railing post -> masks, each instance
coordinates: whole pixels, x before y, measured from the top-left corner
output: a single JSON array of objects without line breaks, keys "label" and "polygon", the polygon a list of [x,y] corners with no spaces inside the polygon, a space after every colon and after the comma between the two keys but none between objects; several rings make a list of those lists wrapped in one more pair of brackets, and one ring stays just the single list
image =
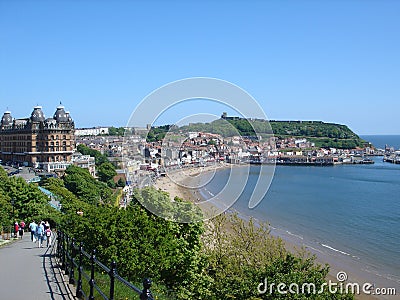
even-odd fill
[{"label": "railing post", "polygon": [[66,235],[65,240],[65,248],[66,246],[65,252],[65,256],[64,260],[65,264],[65,270],[64,274],[67,275],[69,275],[69,263],[68,256],[70,255],[69,250],[69,241],[70,239],[68,235]]},{"label": "railing post", "polygon": [[82,289],[82,271],[83,265],[82,267],[83,261],[83,242],[81,242],[79,248],[79,257],[78,276],[78,281],[76,291],[76,296],[77,298],[81,298],[83,296]]},{"label": "railing post", "polygon": [[109,300],[114,300],[114,295],[115,283],[116,267],[116,263],[114,260],[111,264],[111,267],[109,272],[110,280],[110,295]]},{"label": "railing post", "polygon": [[64,270],[65,270],[65,233],[63,232],[61,232],[61,269]]},{"label": "railing post", "polygon": [[153,297],[151,293],[150,288],[152,284],[152,282],[149,278],[145,278],[143,282],[143,289],[141,294],[140,295],[140,300],[147,300],[151,297],[152,299]]},{"label": "railing post", "polygon": [[69,283],[71,284],[75,284],[74,271],[74,267],[75,267],[74,263],[75,249],[75,238],[72,238],[71,241],[70,250],[71,248],[70,265],[70,270]]},{"label": "railing post", "polygon": [[95,267],[96,251],[97,250],[93,249],[91,257],[91,278],[89,282],[90,287],[90,291],[89,300],[94,300],[94,286],[95,282],[94,277]]},{"label": "railing post", "polygon": [[57,243],[56,255],[59,259],[60,257],[60,237],[61,233],[60,230],[57,230],[57,239],[56,237]]}]

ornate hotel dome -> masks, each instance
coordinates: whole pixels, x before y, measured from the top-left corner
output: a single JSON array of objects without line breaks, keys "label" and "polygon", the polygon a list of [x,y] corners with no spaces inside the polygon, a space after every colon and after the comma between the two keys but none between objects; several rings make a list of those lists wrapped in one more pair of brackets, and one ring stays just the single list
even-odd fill
[{"label": "ornate hotel dome", "polygon": [[73,122],[73,120],[71,116],[70,117],[70,113],[68,110],[66,113],[67,118],[69,122]]},{"label": "ornate hotel dome", "polygon": [[56,121],[61,122],[68,122],[68,118],[67,114],[64,109],[64,106],[60,105],[59,107],[58,105],[56,112],[55,112],[53,117]]},{"label": "ornate hotel dome", "polygon": [[3,116],[1,120],[1,123],[3,126],[12,125],[13,121],[13,119],[11,115],[11,112],[9,111],[5,111]]},{"label": "ornate hotel dome", "polygon": [[31,115],[31,118],[32,122],[43,122],[45,119],[44,112],[43,114],[42,107],[40,106],[35,106],[33,111]]}]

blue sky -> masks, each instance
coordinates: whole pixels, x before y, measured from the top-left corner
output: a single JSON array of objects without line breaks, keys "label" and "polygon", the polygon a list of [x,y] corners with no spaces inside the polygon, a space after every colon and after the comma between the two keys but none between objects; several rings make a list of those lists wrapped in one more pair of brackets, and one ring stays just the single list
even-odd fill
[{"label": "blue sky", "polygon": [[[234,83],[249,92],[261,105],[269,119],[289,120],[318,120],[346,124],[358,134],[400,134],[398,123],[400,107],[400,2],[395,1],[15,1],[0,0],[0,111],[11,110],[14,117],[25,117],[30,115],[33,106],[42,104],[46,116],[51,116],[60,100],[70,112],[78,127],[105,125],[125,126],[138,103],[148,94],[162,85],[184,78],[201,76],[219,78]],[[222,113],[223,107],[197,102],[169,110],[160,118],[159,123],[172,123],[187,115],[195,113]]]}]

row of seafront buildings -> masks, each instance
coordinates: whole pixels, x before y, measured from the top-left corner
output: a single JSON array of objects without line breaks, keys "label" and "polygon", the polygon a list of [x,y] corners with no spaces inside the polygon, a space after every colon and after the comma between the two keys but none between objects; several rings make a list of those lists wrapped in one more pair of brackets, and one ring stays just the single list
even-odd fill
[{"label": "row of seafront buildings", "polygon": [[384,154],[384,158],[382,159],[386,162],[397,164],[400,164],[400,149],[396,151],[394,147],[390,147],[387,145],[385,145]]},{"label": "row of seafront buildings", "polygon": [[20,118],[13,118],[11,111],[5,111],[1,119],[0,128],[0,160],[5,163],[9,162],[13,164],[21,165],[42,169],[48,172],[55,172],[64,170],[72,163],[88,168],[90,172],[94,174],[94,161],[89,157],[81,155],[75,152],[75,124],[69,112],[65,110],[64,106],[59,105],[54,113],[52,117],[46,118],[41,106],[35,106],[32,111],[30,117]]},{"label": "row of seafront buildings", "polygon": [[223,137],[217,134],[201,132],[184,133],[178,138],[179,134],[173,134],[174,140],[170,139],[159,142],[134,141],[130,143],[128,138],[124,140],[125,146],[121,147],[125,160],[125,164],[131,172],[140,169],[144,170],[149,169],[154,170],[166,168],[189,165],[204,165],[217,162],[224,162],[236,164],[245,163],[307,164],[324,165],[374,163],[365,156],[373,154],[373,149],[368,148],[346,149],[326,148],[315,148],[314,144],[304,139],[288,138],[280,139],[276,137],[271,137],[267,139],[259,140],[238,136],[230,137]]},{"label": "row of seafront buildings", "polygon": [[151,127],[130,129],[132,134],[125,138],[107,136],[109,127],[99,127],[80,129],[76,129],[74,122],[68,111],[60,104],[51,118],[46,118],[41,106],[34,107],[30,117],[24,118],[13,118],[10,112],[6,111],[1,119],[0,134],[0,159],[5,162],[10,161],[16,163],[43,169],[47,171],[62,171],[69,165],[73,163],[81,167],[88,168],[91,173],[95,174],[94,160],[90,157],[81,155],[75,151],[76,143],[83,143],[90,147],[107,154],[117,167],[123,169],[128,168],[132,171],[143,169],[174,166],[197,163],[205,163],[213,161],[225,161],[231,163],[252,162],[260,162],[273,159],[277,162],[311,162],[316,161],[331,163],[349,160],[354,163],[356,157],[362,153],[362,149],[349,150],[335,149],[315,149],[313,144],[305,139],[298,139],[292,138],[278,139],[274,137],[264,141],[257,141],[240,136],[225,138],[217,134],[198,132],[182,133],[179,141],[170,140],[163,143],[147,143],[144,136]]}]

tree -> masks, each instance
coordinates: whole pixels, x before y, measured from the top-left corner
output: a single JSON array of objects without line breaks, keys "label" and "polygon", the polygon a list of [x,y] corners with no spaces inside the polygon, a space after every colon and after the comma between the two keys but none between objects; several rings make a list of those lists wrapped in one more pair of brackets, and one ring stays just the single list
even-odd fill
[{"label": "tree", "polygon": [[115,170],[115,168],[111,163],[107,162],[106,162],[102,164],[98,167],[97,174],[100,180],[104,182],[108,182],[108,181],[113,179],[117,174]]},{"label": "tree", "polygon": [[[0,218],[1,222],[8,222],[13,219],[17,220],[40,219],[47,219],[57,221],[60,216],[58,212],[48,204],[49,198],[40,191],[36,185],[31,183],[29,184],[24,181],[21,177],[8,177],[2,167],[0,169]],[[14,207],[11,206],[11,199],[14,199]],[[13,210],[15,214],[11,214]]]},{"label": "tree", "polygon": [[107,204],[113,204],[115,201],[115,197],[113,194],[112,190],[109,189],[106,183],[98,181],[90,175],[87,169],[84,169],[71,165],[66,170],[64,178],[64,183],[66,188],[77,196],[83,201],[96,205],[100,203]]},{"label": "tree", "polygon": [[282,282],[289,284],[294,283],[301,287],[303,283],[312,283],[319,288],[325,282],[325,278],[328,272],[328,267],[315,264],[315,256],[308,256],[305,252],[301,252],[296,255],[289,253],[285,248],[281,239],[269,235],[269,226],[265,224],[255,224],[251,219],[247,222],[241,219],[236,215],[220,215],[213,219],[206,231],[207,233],[204,237],[204,250],[208,259],[207,275],[211,277],[213,284],[208,287],[212,294],[206,299],[330,299],[352,299],[352,295],[330,294],[326,291],[322,295],[280,294],[275,289],[273,294],[267,293],[261,295],[258,291],[258,285],[266,280],[277,285]]},{"label": "tree", "polygon": [[108,162],[108,158],[104,155],[99,152],[98,150],[92,149],[83,144],[79,144],[77,147],[77,150],[84,155],[90,155],[90,156],[95,158],[95,162],[96,166],[98,166],[106,162]]},{"label": "tree", "polygon": [[125,133],[125,128],[123,127],[115,128],[117,127],[110,127],[109,129],[109,133],[107,134],[117,136],[123,136]]},{"label": "tree", "polygon": [[5,194],[3,190],[0,189],[0,226],[2,226],[11,225],[12,220],[11,219],[12,207],[10,202],[10,198]]},{"label": "tree", "polygon": [[125,187],[126,183],[122,178],[118,178],[120,179],[118,180],[117,185],[119,187],[123,187],[121,188]]}]

